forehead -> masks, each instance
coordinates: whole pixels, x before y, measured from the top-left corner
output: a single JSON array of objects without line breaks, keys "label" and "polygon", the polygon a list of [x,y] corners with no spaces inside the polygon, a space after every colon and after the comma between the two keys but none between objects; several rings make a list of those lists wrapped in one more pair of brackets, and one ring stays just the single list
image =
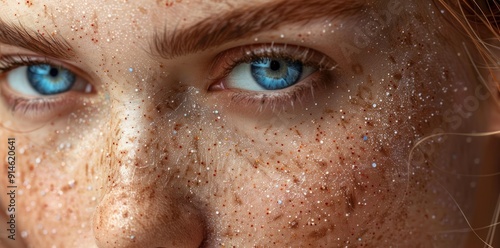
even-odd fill
[{"label": "forehead", "polygon": [[[264,0],[248,2],[239,0],[227,1],[163,1],[135,2],[86,0],[78,2],[55,3],[54,1],[36,2],[28,1],[21,3],[8,2],[6,12],[0,13],[0,23],[18,24],[32,33],[46,37],[55,37],[62,38],[74,45],[73,50],[99,49],[104,53],[115,51],[124,50],[132,46],[144,49],[152,40],[173,40],[173,45],[168,44],[169,53],[173,53],[185,47],[186,40],[201,49],[239,39],[247,38],[251,35],[280,28],[288,24],[306,23],[325,18],[330,19],[357,14],[361,8],[368,4],[363,0],[316,0],[305,3],[299,0],[277,1]],[[164,37],[156,39],[157,33]]]},{"label": "forehead", "polygon": [[[16,20],[31,25],[41,25],[41,28],[57,27],[61,29],[66,26],[75,28],[87,22],[100,22],[100,26],[96,24],[96,28],[111,26],[115,29],[146,29],[153,24],[168,28],[176,28],[198,22],[208,17],[238,10],[245,14],[245,10],[254,9],[258,7],[268,12],[262,12],[262,16],[280,14],[298,6],[304,10],[309,11],[317,6],[337,5],[342,6],[357,5],[367,0],[317,0],[313,1],[293,0],[284,1],[260,0],[249,1],[239,0],[193,0],[189,1],[177,0],[120,1],[116,0],[109,1],[91,0],[84,0],[80,1],[72,0],[62,2],[49,0],[43,1],[24,1],[20,2],[3,0],[1,18],[5,20]],[[120,27],[119,23],[123,23],[123,27]]]}]

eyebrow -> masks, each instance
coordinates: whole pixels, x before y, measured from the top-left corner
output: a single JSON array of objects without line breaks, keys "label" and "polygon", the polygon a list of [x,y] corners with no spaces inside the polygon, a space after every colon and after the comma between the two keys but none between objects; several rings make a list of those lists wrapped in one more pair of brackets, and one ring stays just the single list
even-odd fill
[{"label": "eyebrow", "polygon": [[69,43],[60,36],[40,33],[34,30],[29,29],[21,24],[8,23],[0,19],[0,43],[21,47],[38,53],[57,58],[64,59],[72,59],[75,55],[74,51]]},{"label": "eyebrow", "polygon": [[166,29],[161,32],[155,32],[152,42],[150,45],[152,54],[157,55],[165,59],[169,59],[206,50],[212,47],[233,41],[246,38],[261,32],[276,30],[283,26],[291,24],[306,24],[311,21],[326,17],[341,17],[350,16],[361,12],[362,8],[366,5],[366,0],[312,0],[308,1],[298,0],[280,0],[257,6],[243,7],[243,8],[231,10],[225,13],[217,14],[200,21],[190,27],[181,30],[175,29],[170,33]]}]

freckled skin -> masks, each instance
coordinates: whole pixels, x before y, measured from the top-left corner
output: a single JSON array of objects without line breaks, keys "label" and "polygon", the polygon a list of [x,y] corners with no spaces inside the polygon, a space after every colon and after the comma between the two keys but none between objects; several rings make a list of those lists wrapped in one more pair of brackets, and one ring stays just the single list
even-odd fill
[{"label": "freckled skin", "polygon": [[[368,44],[346,58],[336,44],[359,39],[359,30],[350,28],[374,20],[373,15],[365,15],[343,27],[335,27],[335,33],[322,34],[323,26],[313,23],[297,30],[311,28],[312,33],[289,43],[316,40],[314,48],[332,58],[339,66],[329,74],[331,78],[294,107],[288,105],[275,112],[265,107],[263,112],[251,114],[220,92],[207,92],[206,75],[210,59],[223,49],[166,61],[155,61],[143,50],[157,22],[167,17],[167,28],[176,26],[178,18],[187,18],[186,23],[195,23],[195,12],[200,15],[217,14],[204,12],[210,5],[172,1],[154,1],[150,5],[133,3],[81,1],[74,7],[47,2],[44,6],[30,1],[25,6],[9,2],[1,18],[11,20],[28,8],[41,14],[36,17],[18,17],[27,26],[44,22],[46,34],[56,30],[77,48],[78,60],[97,80],[92,82],[97,93],[70,114],[55,117],[41,128],[25,133],[2,129],[0,135],[2,141],[15,136],[18,153],[17,180],[20,191],[17,210],[18,236],[28,247],[246,247],[386,247],[390,246],[457,247],[465,242],[465,235],[439,232],[467,227],[454,199],[470,215],[474,190],[467,187],[475,179],[458,177],[443,172],[477,174],[478,168],[470,168],[471,161],[479,157],[485,139],[475,138],[466,143],[465,137],[448,136],[441,140],[433,139],[412,151],[416,142],[438,130],[461,132],[485,129],[486,123],[472,121],[484,117],[483,105],[492,104],[487,100],[455,129],[441,116],[479,86],[471,66],[463,62],[456,53],[466,54],[461,44],[450,46],[450,36],[466,40],[455,31],[439,32],[438,27],[448,30],[449,24],[442,17],[431,14],[435,7],[413,1],[404,4],[404,11],[370,35]],[[382,13],[387,7],[387,0],[367,7],[367,12]],[[10,114],[2,101],[0,116],[23,122]],[[8,200],[6,195],[1,194],[2,209]],[[453,93],[458,81],[462,82],[459,93]],[[8,181],[2,176],[0,187],[5,188]],[[36,127],[34,123],[23,123],[23,128]],[[4,161],[0,175],[7,175]],[[6,149],[0,149],[0,157],[6,157]],[[461,91],[465,85],[471,90]],[[21,239],[21,231],[28,235]]]}]

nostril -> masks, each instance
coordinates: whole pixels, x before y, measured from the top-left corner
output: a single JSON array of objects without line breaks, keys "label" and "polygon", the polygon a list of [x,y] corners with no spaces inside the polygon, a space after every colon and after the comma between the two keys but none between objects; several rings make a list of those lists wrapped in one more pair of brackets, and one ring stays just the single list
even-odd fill
[{"label": "nostril", "polygon": [[[138,185],[127,185],[127,187],[113,187],[103,198],[96,209],[93,222],[94,228],[94,233],[98,246],[103,248],[110,247],[124,247],[128,248],[137,247],[155,247],[159,248],[176,247],[198,247],[203,243],[205,231],[203,216],[192,204],[182,198],[173,196],[171,192],[166,191],[161,194],[150,194],[144,192],[154,188],[143,189]],[[152,197],[142,197],[149,194]]]}]

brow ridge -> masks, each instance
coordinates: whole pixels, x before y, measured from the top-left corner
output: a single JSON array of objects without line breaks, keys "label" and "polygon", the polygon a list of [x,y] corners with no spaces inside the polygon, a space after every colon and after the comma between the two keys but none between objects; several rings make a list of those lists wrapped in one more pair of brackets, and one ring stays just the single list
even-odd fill
[{"label": "brow ridge", "polygon": [[21,47],[34,52],[61,59],[69,59],[75,56],[74,50],[68,42],[58,34],[54,35],[40,33],[34,30],[28,28],[21,23],[8,23],[1,19],[0,20],[0,43]]},{"label": "brow ridge", "polygon": [[365,4],[365,0],[312,0],[307,2],[295,0],[280,0],[261,5],[237,9],[203,19],[190,27],[181,29],[176,28],[171,32],[165,29],[160,32],[155,32],[151,45],[151,53],[166,59],[171,59],[181,56],[206,50],[214,46],[220,45],[228,42],[246,38],[261,32],[276,30],[284,25],[293,24],[306,24],[312,20],[316,20],[323,17],[336,17],[349,16],[358,13]]}]

